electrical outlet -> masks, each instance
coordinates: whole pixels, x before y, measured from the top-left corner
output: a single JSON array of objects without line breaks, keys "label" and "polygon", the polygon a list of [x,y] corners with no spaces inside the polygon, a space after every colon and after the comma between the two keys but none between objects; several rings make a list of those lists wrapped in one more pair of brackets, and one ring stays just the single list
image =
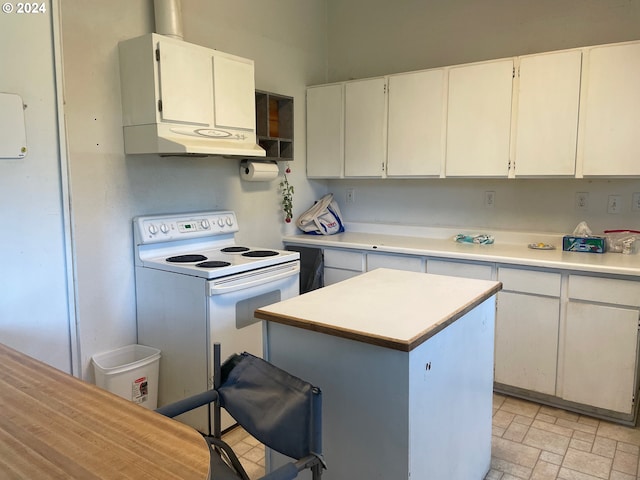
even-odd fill
[{"label": "electrical outlet", "polygon": [[495,191],[485,191],[484,203],[486,208],[493,208],[495,205]]},{"label": "electrical outlet", "polygon": [[622,207],[622,195],[608,195],[608,201],[607,212],[610,214],[617,214],[621,213]]},{"label": "electrical outlet", "polygon": [[640,211],[640,192],[637,192],[632,194],[632,211]]},{"label": "electrical outlet", "polygon": [[587,211],[588,209],[588,199],[589,195],[588,192],[577,192],[575,195],[575,209],[579,211]]},{"label": "electrical outlet", "polygon": [[346,199],[345,197],[346,203],[351,204],[355,203],[355,190],[354,188],[350,188],[346,190]]}]

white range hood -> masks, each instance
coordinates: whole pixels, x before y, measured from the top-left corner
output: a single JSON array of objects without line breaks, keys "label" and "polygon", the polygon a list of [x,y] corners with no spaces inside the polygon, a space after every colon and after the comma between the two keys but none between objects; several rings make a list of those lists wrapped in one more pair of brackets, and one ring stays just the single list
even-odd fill
[{"label": "white range hood", "polygon": [[252,157],[265,157],[265,151],[256,143],[255,120],[255,86],[253,61],[185,42],[175,38],[154,33],[121,42],[119,49],[125,154],[206,155]]}]

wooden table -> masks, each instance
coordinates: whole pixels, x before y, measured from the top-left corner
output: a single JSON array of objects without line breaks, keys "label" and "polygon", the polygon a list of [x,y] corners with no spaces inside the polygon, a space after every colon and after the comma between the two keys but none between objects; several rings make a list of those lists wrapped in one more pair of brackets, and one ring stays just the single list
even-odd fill
[{"label": "wooden table", "polygon": [[[490,468],[495,304],[495,294],[502,288],[499,282],[468,279],[384,269],[377,270],[256,310],[255,316],[266,321],[265,358],[277,366],[321,388],[323,395],[323,443],[328,469],[322,476],[325,480],[392,479],[482,480]],[[267,451],[268,470],[277,467],[283,461],[274,451]]]},{"label": "wooden table", "polygon": [[190,427],[139,406],[0,344],[0,478],[17,479],[160,479],[194,479],[201,480],[209,478],[209,451],[205,441],[199,433]]}]

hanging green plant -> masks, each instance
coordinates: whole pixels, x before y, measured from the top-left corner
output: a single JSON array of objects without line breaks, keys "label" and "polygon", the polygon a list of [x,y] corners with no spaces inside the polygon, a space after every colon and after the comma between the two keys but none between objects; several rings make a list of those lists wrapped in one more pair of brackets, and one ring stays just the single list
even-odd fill
[{"label": "hanging green plant", "polygon": [[289,224],[292,220],[293,216],[292,209],[293,211],[293,201],[294,187],[288,183],[287,173],[291,173],[291,169],[287,166],[283,175],[283,179],[280,183],[280,187],[282,196],[282,206],[285,218],[285,222]]}]

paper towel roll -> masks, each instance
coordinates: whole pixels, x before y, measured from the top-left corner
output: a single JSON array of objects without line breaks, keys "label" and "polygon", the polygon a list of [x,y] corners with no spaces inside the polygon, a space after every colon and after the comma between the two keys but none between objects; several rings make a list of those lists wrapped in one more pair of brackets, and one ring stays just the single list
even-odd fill
[{"label": "paper towel roll", "polygon": [[279,172],[278,165],[274,162],[262,162],[249,161],[245,162],[242,162],[240,166],[240,171],[241,179],[248,181],[272,181],[278,176]]}]

